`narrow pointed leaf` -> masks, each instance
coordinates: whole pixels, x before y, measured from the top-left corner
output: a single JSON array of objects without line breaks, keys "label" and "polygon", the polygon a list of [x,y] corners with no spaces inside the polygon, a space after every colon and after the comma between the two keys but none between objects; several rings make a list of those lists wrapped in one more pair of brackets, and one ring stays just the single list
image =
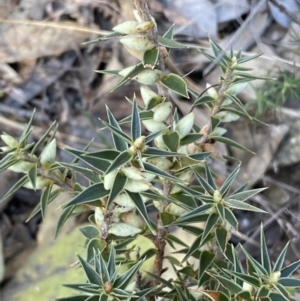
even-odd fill
[{"label": "narrow pointed leaf", "polygon": [[114,283],[114,287],[121,289],[125,289],[137,272],[141,266],[143,262],[144,261],[139,261],[141,262],[138,262],[133,266],[116,279],[116,280]]},{"label": "narrow pointed leaf", "polygon": [[238,222],[235,216],[231,210],[229,208],[225,207],[225,218],[228,223],[232,226],[234,230],[237,230],[238,228]]},{"label": "narrow pointed leaf", "polygon": [[111,164],[106,171],[106,175],[107,174],[120,167],[128,162],[132,159],[132,155],[126,150],[124,151],[118,155],[118,156]]},{"label": "narrow pointed leaf", "polygon": [[250,56],[238,58],[237,63],[238,65],[252,60],[262,55],[262,53],[258,53],[260,54],[257,54]]},{"label": "narrow pointed leaf", "polygon": [[187,135],[180,140],[180,145],[184,145],[192,143],[196,141],[202,137],[202,134],[196,133],[191,133]]},{"label": "narrow pointed leaf", "polygon": [[85,301],[91,296],[89,295],[80,295],[76,296],[73,296],[61,298],[55,299],[55,301]]},{"label": "narrow pointed leaf", "polygon": [[139,113],[137,104],[135,98],[133,101],[132,109],[132,113],[131,130],[131,134],[133,141],[134,141],[141,136],[141,125]]},{"label": "narrow pointed leaf", "polygon": [[236,294],[242,291],[243,290],[242,287],[235,283],[233,281],[222,276],[213,274],[212,277],[216,278],[224,287],[234,294]]},{"label": "narrow pointed leaf", "polygon": [[195,216],[204,214],[204,213],[212,208],[212,205],[210,204],[204,204],[191,211],[178,218],[175,223],[189,223],[189,218]]},{"label": "narrow pointed leaf", "polygon": [[289,244],[289,241],[282,250],[277,259],[274,265],[273,270],[274,271],[280,271],[282,268],[285,258],[286,254]]},{"label": "narrow pointed leaf", "polygon": [[213,230],[214,229],[219,218],[219,216],[215,213],[211,213],[213,214],[210,214],[205,225],[205,226],[202,237],[201,244]]},{"label": "narrow pointed leaf", "polygon": [[145,144],[147,144],[154,140],[154,139],[162,134],[167,130],[165,129],[162,130],[158,132],[152,133],[147,136],[145,140]]},{"label": "narrow pointed leaf", "polygon": [[[128,145],[126,141],[120,138],[119,136],[114,133],[113,132],[112,136],[116,149],[122,152],[123,151],[127,149],[128,149]],[[119,124],[112,113],[107,106],[106,108],[109,124],[112,126],[122,132],[122,130]]]},{"label": "narrow pointed leaf", "polygon": [[163,37],[167,38],[168,39],[173,39],[173,34],[175,26],[175,24],[173,23],[168,30],[164,33]]},{"label": "narrow pointed leaf", "polygon": [[61,162],[60,165],[67,168],[75,171],[92,182],[94,183],[98,183],[100,182],[100,178],[98,174],[91,170],[87,168],[82,167],[77,165]]},{"label": "narrow pointed leaf", "polygon": [[194,173],[197,179],[206,192],[208,192],[211,196],[214,193],[215,189],[215,188],[210,185],[195,169],[194,172]]},{"label": "narrow pointed leaf", "polygon": [[153,165],[146,162],[143,163],[145,170],[146,171],[155,174],[174,181],[180,181],[179,179],[173,176],[159,168]]},{"label": "narrow pointed leaf", "polygon": [[10,155],[10,157],[1,164],[0,168],[0,172],[1,172],[8,169],[11,165],[12,166],[17,163],[21,161],[21,160]]},{"label": "narrow pointed leaf", "polygon": [[278,282],[282,285],[287,288],[288,287],[300,288],[300,279],[293,278],[287,277],[281,277]]},{"label": "narrow pointed leaf", "polygon": [[215,258],[215,254],[208,251],[202,251],[199,260],[198,277],[198,286],[200,286],[203,284],[201,280],[204,278],[202,278],[205,274],[205,272],[209,267],[214,260]]},{"label": "narrow pointed leaf", "polygon": [[79,255],[77,255],[81,265],[84,270],[85,273],[89,282],[100,286],[102,284],[102,280],[101,282],[100,277],[92,267]]},{"label": "narrow pointed leaf", "polygon": [[91,239],[95,238],[96,237],[100,237],[100,230],[95,226],[91,225],[87,225],[87,226],[80,227],[79,230],[86,238]]},{"label": "narrow pointed leaf", "polygon": [[93,286],[83,283],[81,284],[65,284],[62,286],[72,289],[77,290],[81,292],[92,294],[97,294],[99,292],[99,288],[97,286]]},{"label": "narrow pointed leaf", "polygon": [[[131,143],[131,138],[125,133],[121,130],[117,128],[102,120],[100,121],[114,134],[120,139],[124,141],[126,143]],[[125,149],[128,149],[128,145],[127,148]]]},{"label": "narrow pointed leaf", "polygon": [[234,95],[229,95],[231,94],[227,95],[226,93],[226,96],[230,98],[233,102],[234,103],[236,104],[247,117],[248,118],[251,120],[252,120],[252,117],[249,115],[244,106],[240,100],[239,98]]},{"label": "narrow pointed leaf", "polygon": [[48,203],[49,203],[49,199],[51,194],[51,191],[53,187],[52,185],[48,185],[50,186],[46,186],[46,187],[43,191],[41,195],[40,203],[41,207],[40,206],[41,210],[42,218],[44,219],[46,215],[46,211]]},{"label": "narrow pointed leaf", "polygon": [[71,215],[75,207],[76,206],[71,206],[73,207],[66,208],[60,216],[59,220],[57,224],[55,235],[55,239],[57,238],[63,226],[67,220]]},{"label": "narrow pointed leaf", "polygon": [[261,192],[266,189],[267,189],[265,186],[264,188],[254,189],[246,191],[235,193],[229,196],[229,200],[230,199],[243,202],[255,195]]},{"label": "narrow pointed leaf", "polygon": [[267,212],[256,207],[240,201],[233,200],[229,200],[225,202],[228,207],[235,209],[250,211],[263,213],[267,213]]},{"label": "narrow pointed leaf", "polygon": [[271,264],[268,252],[268,250],[264,234],[264,229],[262,224],[261,223],[260,236],[260,248],[261,258],[261,262],[264,267],[269,274],[271,273]]},{"label": "narrow pointed leaf", "polygon": [[109,275],[111,276],[115,274],[116,270],[116,253],[113,245],[112,244],[110,251],[109,257],[107,265]]},{"label": "narrow pointed leaf", "polygon": [[99,151],[86,153],[81,156],[86,157],[93,157],[105,160],[113,161],[120,153],[120,151],[113,149],[104,149]]},{"label": "narrow pointed leaf", "polygon": [[189,98],[187,90],[187,86],[185,81],[180,76],[176,74],[171,73],[161,79],[160,81],[164,86],[182,96],[186,98]]},{"label": "narrow pointed leaf", "polygon": [[143,62],[144,66],[147,65],[151,65],[149,66],[154,67],[156,64],[158,60],[159,54],[159,47],[155,47],[154,49],[146,51],[143,56]]},{"label": "narrow pointed leaf", "polygon": [[80,151],[73,149],[64,149],[68,152],[72,154],[89,165],[102,172],[105,172],[108,167],[110,166],[110,162],[106,160],[94,157],[91,157],[85,156],[86,152],[84,151]]},{"label": "narrow pointed leaf", "polygon": [[187,156],[184,154],[182,154],[175,152],[164,151],[153,147],[149,147],[143,152],[143,156],[144,155],[152,157],[176,157]]},{"label": "narrow pointed leaf", "polygon": [[127,191],[126,191],[129,196],[134,203],[137,209],[141,216],[144,220],[149,228],[152,232],[152,233],[156,233],[152,226],[152,224],[149,218],[145,204],[142,199],[139,193],[135,193]]},{"label": "narrow pointed leaf", "polygon": [[241,273],[233,271],[228,271],[228,274],[236,275],[235,276],[243,281],[248,283],[253,286],[257,288],[259,288],[262,284],[259,279],[259,278],[254,276],[248,275],[245,273]]},{"label": "narrow pointed leaf", "polygon": [[240,169],[240,165],[238,165],[226,179],[222,185],[220,189],[220,192],[222,195],[224,197],[230,189],[233,184],[236,177]]},{"label": "narrow pointed leaf", "polygon": [[123,174],[119,172],[118,172],[116,176],[108,198],[106,205],[107,209],[113,201],[120,193],[123,189],[127,181],[127,177]]},{"label": "narrow pointed leaf", "polygon": [[23,147],[25,146],[27,142],[27,138],[29,135],[32,129],[31,127],[33,122],[36,110],[35,108],[28,123],[25,127],[24,131],[23,131],[21,136],[19,140],[19,142],[22,148]]},{"label": "narrow pointed leaf", "polygon": [[175,40],[168,38],[164,36],[158,36],[158,43],[163,46],[169,48],[186,48],[186,46],[175,41]]},{"label": "narrow pointed leaf", "polygon": [[8,192],[4,195],[0,201],[0,203],[6,199],[13,194],[19,189],[26,183],[28,182],[28,178],[26,174],[25,176],[24,176],[11,187]]},{"label": "narrow pointed leaf", "polygon": [[97,183],[90,186],[83,191],[74,198],[66,205],[63,207],[67,208],[71,206],[88,203],[94,201],[99,200],[104,197],[108,195],[109,195],[109,191],[104,189],[104,184],[102,183]]},{"label": "narrow pointed leaf", "polygon": [[292,275],[292,273],[296,271],[300,266],[300,260],[299,260],[295,262],[286,267],[281,270],[281,277],[288,277]]},{"label": "narrow pointed leaf", "polygon": [[227,237],[227,233],[226,229],[222,228],[221,229],[220,227],[216,229],[216,240],[222,252],[225,253],[227,240],[226,237]]},{"label": "narrow pointed leaf", "polygon": [[202,161],[208,158],[211,154],[211,152],[199,152],[201,153],[197,153],[190,155],[189,154],[189,158],[190,158],[197,161]]},{"label": "narrow pointed leaf", "polygon": [[223,143],[231,146],[234,147],[238,148],[251,153],[254,154],[255,154],[254,152],[247,148],[232,140],[228,138],[221,136],[211,136],[213,137],[209,137],[212,139]]},{"label": "narrow pointed leaf", "polygon": [[217,190],[217,187],[214,180],[210,170],[207,164],[207,163],[206,161],[205,166],[206,178],[210,186],[215,190]]},{"label": "narrow pointed leaf", "polygon": [[31,183],[34,190],[36,190],[36,186],[37,170],[37,164],[35,164],[28,172],[28,178],[30,182]]},{"label": "narrow pointed leaf", "polygon": [[193,104],[193,107],[201,105],[210,103],[214,101],[214,98],[210,96],[206,95],[202,96],[202,95],[198,98],[197,98]]}]

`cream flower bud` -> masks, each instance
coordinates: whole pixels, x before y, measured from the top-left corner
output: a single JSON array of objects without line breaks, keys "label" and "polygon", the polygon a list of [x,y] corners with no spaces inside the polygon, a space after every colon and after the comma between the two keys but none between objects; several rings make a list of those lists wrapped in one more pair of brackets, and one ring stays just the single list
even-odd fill
[{"label": "cream flower bud", "polygon": [[281,274],[281,273],[280,271],[276,271],[276,272],[271,273],[269,277],[269,281],[272,283],[277,283],[280,278]]},{"label": "cream flower bud", "polygon": [[124,187],[124,189],[129,191],[132,192],[137,193],[142,192],[148,190],[151,186],[151,184],[144,180],[136,180],[128,179]]},{"label": "cream flower bud", "polygon": [[129,207],[134,208],[135,206],[135,205],[131,199],[128,195],[127,193],[121,193],[113,200],[117,205],[125,207]]},{"label": "cream flower bud", "polygon": [[104,218],[103,209],[99,207],[96,207],[94,214],[95,221],[98,226],[101,226],[103,224]]},{"label": "cream flower bud", "polygon": [[194,113],[192,112],[182,118],[176,125],[175,129],[179,134],[180,138],[182,138],[186,136],[186,135],[190,133],[191,129],[193,128],[194,120]]},{"label": "cream flower bud", "polygon": [[243,282],[243,286],[242,287],[243,291],[247,291],[251,292],[253,288],[254,287],[250,284],[246,282]]},{"label": "cream flower bud", "polygon": [[146,226],[146,224],[144,220],[138,215],[133,212],[127,212],[122,215],[122,220],[126,223],[133,226],[138,228],[142,230],[144,230]]},{"label": "cream flower bud", "polygon": [[138,25],[139,27],[139,22],[135,21],[126,21],[122,23],[114,27],[113,26],[113,31],[124,34],[133,34],[138,32],[137,29]]},{"label": "cream flower bud", "polygon": [[134,50],[140,51],[144,51],[152,50],[156,45],[145,36],[141,35],[134,35],[132,36],[127,36],[121,39],[120,40],[121,43],[128,48]]},{"label": "cream flower bud", "polygon": [[146,69],[133,78],[135,80],[142,84],[146,85],[150,85],[158,81],[160,78],[162,74],[163,73],[159,70],[157,69],[151,70],[153,69]]},{"label": "cream flower bud", "polygon": [[133,166],[129,166],[131,167],[125,167],[121,169],[121,170],[127,178],[135,180],[144,180],[144,178],[141,171],[135,167]]},{"label": "cream flower bud", "polygon": [[187,212],[186,210],[177,205],[173,203],[171,203],[165,208],[164,212],[167,213],[177,216],[180,216]]},{"label": "cream flower bud", "polygon": [[140,89],[141,94],[143,101],[146,106],[148,106],[150,100],[153,98],[158,96],[158,94],[154,92],[149,88],[146,86],[141,86]]},{"label": "cream flower bud", "polygon": [[151,21],[145,21],[147,22],[143,22],[138,25],[136,29],[139,33],[146,33],[151,29],[153,28],[155,24]]},{"label": "cream flower bud", "polygon": [[158,157],[160,158],[150,158],[146,161],[149,163],[163,170],[168,170],[166,169],[172,168],[170,167],[174,164],[171,161],[166,158],[162,157]]},{"label": "cream flower bud", "polygon": [[141,149],[143,148],[145,144],[146,136],[141,136],[139,137],[135,140],[133,144],[137,149]]},{"label": "cream flower bud", "polygon": [[43,167],[50,167],[51,164],[55,161],[56,155],[56,148],[57,148],[56,144],[56,140],[55,138],[46,146],[41,154],[40,158],[40,162]]},{"label": "cream flower bud", "polygon": [[167,126],[162,122],[156,121],[152,119],[153,120],[143,120],[142,122],[148,131],[152,133],[158,132],[167,128]]},{"label": "cream flower bud", "polygon": [[222,195],[219,190],[215,190],[214,193],[213,198],[215,203],[217,203],[221,202],[222,198]]},{"label": "cream flower bud", "polygon": [[[41,177],[37,177],[36,180],[36,187],[35,189],[41,189],[45,187],[53,184],[54,183],[53,180],[52,180],[48,178]],[[27,188],[28,189],[34,189],[31,182],[29,181],[26,183],[25,183],[23,187]]]},{"label": "cream flower bud", "polygon": [[141,231],[141,229],[125,223],[115,223],[117,224],[112,224],[108,230],[108,233],[111,234],[122,237],[134,236],[140,233]]},{"label": "cream flower bud", "polygon": [[206,87],[208,90],[207,89],[207,94],[215,100],[218,100],[218,93],[214,87],[210,87],[212,86],[208,83],[207,82]]},{"label": "cream flower bud", "polygon": [[18,147],[19,144],[17,140],[11,136],[5,133],[1,135],[1,139],[3,140],[6,145],[12,148]]},{"label": "cream flower bud", "polygon": [[116,170],[113,171],[104,176],[104,187],[106,190],[110,190],[112,187],[115,180],[115,178],[117,174],[118,171]]},{"label": "cream flower bud", "polygon": [[152,109],[153,113],[154,111],[153,120],[158,121],[165,121],[171,113],[172,111],[172,104],[169,102],[166,102],[159,104]]},{"label": "cream flower bud", "polygon": [[34,163],[29,162],[25,161],[20,161],[16,163],[8,168],[8,170],[10,170],[14,172],[21,173],[25,173],[29,171],[33,166],[34,168]]}]

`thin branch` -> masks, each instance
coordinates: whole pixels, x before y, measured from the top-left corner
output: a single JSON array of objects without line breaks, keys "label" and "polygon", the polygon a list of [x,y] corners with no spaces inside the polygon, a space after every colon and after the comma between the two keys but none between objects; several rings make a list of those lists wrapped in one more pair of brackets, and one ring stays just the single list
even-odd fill
[{"label": "thin branch", "polygon": [[286,15],[294,22],[300,25],[300,18],[294,13],[290,11],[283,5],[277,2],[277,0],[269,0],[270,4],[271,3],[278,8],[279,8],[280,11]]}]

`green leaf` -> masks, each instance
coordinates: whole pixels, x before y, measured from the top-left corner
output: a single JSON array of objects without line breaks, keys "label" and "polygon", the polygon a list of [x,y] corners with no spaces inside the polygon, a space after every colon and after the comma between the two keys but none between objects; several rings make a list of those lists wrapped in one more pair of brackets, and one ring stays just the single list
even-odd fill
[{"label": "green leaf", "polygon": [[125,290],[126,288],[141,266],[143,262],[144,261],[139,261],[129,269],[117,278],[115,282],[114,283],[114,287]]},{"label": "green leaf", "polygon": [[[119,129],[102,120],[101,121],[105,126],[106,127],[120,139],[121,139],[125,142],[127,143],[131,143],[131,139],[127,134],[122,131],[122,129]],[[128,145],[126,149],[126,150],[128,149]]]},{"label": "green leaf", "polygon": [[249,56],[238,58],[237,63],[237,65],[242,64],[246,62],[250,61],[262,55],[262,53],[258,54],[257,54],[250,56]]},{"label": "green leaf", "polygon": [[210,214],[205,225],[205,226],[202,237],[201,244],[203,243],[203,242],[213,230],[216,226],[216,224],[219,218],[218,214],[214,213]]},{"label": "green leaf", "polygon": [[33,150],[32,148],[31,154],[34,154],[45,141],[47,138],[47,137],[53,128],[56,127],[57,129],[58,125],[55,120],[48,129],[42,136],[34,145]]},{"label": "green leaf", "polygon": [[228,274],[235,275],[235,276],[243,281],[248,283],[253,286],[257,288],[259,288],[262,284],[258,276],[252,276],[245,273],[241,273],[233,271],[228,271]]},{"label": "green leaf", "polygon": [[232,140],[228,138],[220,136],[211,136],[213,137],[209,137],[213,140],[214,140],[224,143],[233,147],[235,147],[251,153],[254,154],[255,154],[255,153],[247,148]]},{"label": "green leaf", "polygon": [[300,288],[300,279],[293,278],[287,277],[281,277],[278,282],[285,287],[287,287]]},{"label": "green leaf", "polygon": [[166,130],[167,129],[163,129],[163,130],[149,134],[146,138],[145,140],[145,144],[148,144],[149,143],[157,137],[164,133]]},{"label": "green leaf", "polygon": [[147,225],[154,235],[155,235],[156,231],[153,229],[152,224],[149,218],[146,207],[139,193],[135,193],[127,191],[126,192],[134,203],[136,207],[136,208]]},{"label": "green leaf", "polygon": [[174,22],[170,27],[165,33],[163,36],[164,37],[168,39],[172,39],[171,40],[173,39],[173,34],[175,26]]},{"label": "green leaf", "polygon": [[286,267],[281,270],[281,277],[287,277],[291,276],[293,272],[297,270],[300,266],[300,260],[299,260],[295,262]]},{"label": "green leaf", "polygon": [[19,145],[20,143],[21,148],[25,147],[25,146],[27,143],[27,139],[32,129],[31,127],[33,122],[35,113],[36,113],[36,109],[34,109],[30,119],[23,132],[22,133],[22,134],[19,140]]},{"label": "green leaf", "polygon": [[178,218],[174,224],[176,224],[181,223],[179,224],[186,223],[190,223],[192,217],[193,220],[195,217],[199,217],[200,215],[207,214],[207,211],[211,209],[212,207],[212,205],[210,204],[203,204],[197,208],[185,214]]},{"label": "green leaf", "polygon": [[273,269],[274,273],[276,271],[280,271],[282,268],[285,258],[286,254],[289,244],[289,241],[282,250],[279,255],[274,265]]},{"label": "green leaf", "polygon": [[[240,300],[239,298],[241,298],[241,300],[245,301],[253,301],[253,296],[252,298],[251,292],[247,291],[243,291],[239,293],[234,296],[239,300]],[[259,299],[261,300],[259,301],[263,301],[264,300]],[[264,301],[267,301],[265,299]]]},{"label": "green leaf", "polygon": [[254,189],[246,191],[236,193],[236,192],[229,196],[229,200],[234,200],[243,202],[255,195],[268,188],[263,187],[265,188]]},{"label": "green leaf", "polygon": [[263,285],[262,287],[261,285],[257,293],[257,297],[259,298],[268,297],[270,293],[270,287],[269,289],[268,285]]},{"label": "green leaf", "polygon": [[11,187],[8,192],[4,195],[0,201],[0,203],[4,201],[6,199],[13,194],[26,183],[28,182],[28,178],[26,174],[25,176],[24,176]]},{"label": "green leaf", "polygon": [[214,102],[214,98],[210,96],[206,95],[202,96],[204,95],[202,95],[196,99],[193,104],[193,107],[200,106],[198,105],[208,104]]},{"label": "green leaf", "polygon": [[187,135],[180,140],[180,145],[184,145],[192,143],[196,141],[203,136],[201,135],[203,134],[195,133],[191,133]]},{"label": "green leaf", "polygon": [[55,301],[85,301],[91,296],[89,295],[80,295],[76,296],[73,296],[61,298],[55,299]]},{"label": "green leaf", "polygon": [[113,161],[120,153],[120,151],[113,149],[106,149],[98,151],[94,152],[91,152],[83,154],[83,157],[92,157],[105,160]]},{"label": "green leaf", "polygon": [[68,149],[70,148],[64,150],[72,154],[89,165],[98,170],[102,172],[105,172],[108,167],[110,166],[110,162],[106,160],[94,157],[91,157],[85,156],[86,152],[85,151],[81,151],[74,149]]},{"label": "green leaf", "polygon": [[46,187],[43,191],[41,195],[40,204],[42,218],[44,219],[46,215],[46,209],[49,202],[49,200],[53,186],[51,185],[47,186]]},{"label": "green leaf", "polygon": [[132,113],[131,130],[131,134],[133,141],[134,141],[141,136],[141,123],[138,108],[135,97],[134,96],[132,108]]},{"label": "green leaf", "polygon": [[95,226],[91,225],[87,225],[87,226],[80,227],[79,230],[86,238],[91,239],[98,237],[100,237],[100,230]]},{"label": "green leaf", "polygon": [[116,169],[120,167],[125,164],[131,160],[133,156],[126,150],[124,151],[118,155],[118,156],[110,165],[106,171],[105,174],[107,174]]},{"label": "green leaf", "polygon": [[202,161],[207,159],[211,154],[211,152],[200,152],[198,153],[194,153],[196,154],[189,155],[189,159],[190,158],[197,161]]},{"label": "green leaf", "polygon": [[187,155],[175,152],[171,152],[158,149],[154,147],[150,147],[143,151],[143,155],[151,157],[178,157],[185,156]]},{"label": "green leaf", "polygon": [[94,70],[94,72],[101,74],[117,75],[120,76],[119,73],[121,70],[121,69],[119,70]]},{"label": "green leaf", "polygon": [[212,274],[211,276],[218,280],[222,285],[223,286],[227,289],[234,294],[237,294],[243,290],[242,287],[235,283],[231,280],[219,275]]},{"label": "green leaf", "polygon": [[76,206],[71,206],[73,207],[66,208],[60,216],[59,220],[57,224],[55,235],[55,239],[57,238],[63,226],[72,213],[75,207]]},{"label": "green leaf", "polygon": [[240,201],[235,201],[237,200],[230,199],[225,202],[226,206],[230,207],[230,208],[242,210],[257,212],[263,213],[267,213],[267,212],[256,207]]},{"label": "green leaf", "polygon": [[252,117],[249,115],[244,106],[240,100],[239,98],[234,95],[227,95],[226,93],[226,96],[230,98],[242,111],[246,116],[248,118],[251,120],[252,120]]},{"label": "green leaf", "polygon": [[[122,152],[123,151],[128,149],[128,145],[126,141],[122,139],[116,134],[113,132],[112,136],[116,149]],[[109,124],[121,132],[122,132],[122,130],[119,124],[110,110],[106,105],[106,108]],[[128,138],[130,142],[130,138],[128,136]]]},{"label": "green leaf", "polygon": [[270,275],[271,272],[271,264],[270,259],[268,254],[268,250],[264,234],[264,229],[262,224],[261,223],[260,232],[260,248],[261,258],[261,262],[263,266]]},{"label": "green leaf", "polygon": [[185,81],[180,76],[176,74],[171,73],[161,79],[160,82],[167,88],[186,98],[189,98],[187,90],[187,86]]},{"label": "green leaf", "polygon": [[102,282],[99,275],[96,272],[80,255],[77,255],[78,258],[82,267],[83,268],[85,273],[87,277],[89,282],[100,286],[101,284],[102,286]]},{"label": "green leaf", "polygon": [[238,222],[235,216],[230,209],[225,207],[225,218],[233,228],[235,230],[239,229],[238,228]]},{"label": "green leaf", "polygon": [[[87,262],[92,262],[94,259],[94,264],[96,272],[100,275],[102,274],[102,268],[101,270],[100,264],[101,260],[98,257],[102,255],[98,255],[107,247],[106,242],[102,240],[99,238],[94,238],[90,240],[89,241],[87,245]],[[102,277],[104,282],[107,280],[106,275],[103,274]],[[96,256],[96,261],[95,259]]]},{"label": "green leaf", "polygon": [[91,170],[87,168],[81,167],[77,165],[70,164],[62,162],[59,163],[59,164],[64,167],[69,168],[67,169],[73,170],[80,174],[84,177],[88,179],[89,180],[94,183],[98,183],[100,182],[100,178],[98,174]]},{"label": "green leaf", "polygon": [[108,198],[106,205],[107,209],[113,201],[120,193],[123,189],[127,181],[127,177],[123,174],[119,172],[118,172],[116,176]]},{"label": "green leaf", "polygon": [[178,178],[173,176],[159,168],[153,165],[146,162],[143,162],[144,167],[145,171],[152,173],[156,175],[161,176],[163,177],[177,182],[177,181],[181,181]]},{"label": "green leaf", "polygon": [[172,39],[168,38],[164,36],[158,36],[158,43],[163,46],[167,48],[186,48],[186,46],[180,43],[179,43]]},{"label": "green leaf", "polygon": [[148,274],[153,278],[157,280],[158,282],[163,284],[167,287],[171,289],[173,289],[173,286],[171,281],[167,281],[167,280],[161,277],[150,272],[146,271],[147,273]]},{"label": "green leaf", "polygon": [[206,178],[210,186],[215,190],[217,190],[217,187],[214,180],[211,172],[208,166],[207,162],[205,162],[205,166]]},{"label": "green leaf", "polygon": [[171,152],[176,152],[177,149],[179,145],[179,142],[180,138],[178,132],[174,131],[163,135],[162,137],[165,144]]},{"label": "green leaf", "polygon": [[142,63],[139,63],[124,77],[123,78],[111,91],[112,92],[116,90],[125,84],[134,77],[140,73],[145,69]]},{"label": "green leaf", "polygon": [[110,33],[103,36],[99,38],[85,42],[82,43],[82,45],[88,45],[94,43],[96,43],[110,39],[117,38],[117,37],[121,37],[124,35],[114,31],[112,32],[110,32]]},{"label": "green leaf", "polygon": [[95,183],[87,188],[82,192],[80,193],[67,204],[63,208],[67,208],[71,206],[82,204],[89,203],[93,201],[100,200],[100,199],[109,195],[109,191],[104,189],[104,184],[102,183]]},{"label": "green leaf", "polygon": [[143,65],[151,65],[149,66],[154,67],[156,64],[158,60],[159,54],[159,47],[155,47],[154,49],[146,51],[143,56]]},{"label": "green leaf", "polygon": [[211,252],[207,251],[202,251],[204,252],[201,252],[199,260],[198,277],[198,287],[200,287],[203,283],[203,276],[206,275],[206,271],[210,266],[211,265],[215,258],[215,254]]},{"label": "green leaf", "polygon": [[114,246],[112,245],[110,249],[110,252],[108,260],[107,265],[108,272],[112,280],[113,275],[116,275],[116,252]]},{"label": "green leaf", "polygon": [[235,71],[234,74],[236,76],[238,76],[254,80],[259,80],[257,79],[264,80],[278,80],[275,78],[261,77],[253,75],[250,73]]},{"label": "green leaf", "polygon": [[273,286],[280,294],[286,301],[290,301],[290,295],[284,286],[279,283],[277,283],[277,284]]},{"label": "green leaf", "polygon": [[224,198],[230,189],[240,169],[240,165],[238,165],[226,179],[219,190],[223,198]]},{"label": "green leaf", "polygon": [[164,102],[165,99],[166,98],[159,95],[156,96],[151,98],[148,103],[146,107],[146,110],[150,110],[156,106],[157,105],[163,102]]},{"label": "green leaf", "polygon": [[177,200],[182,204],[179,205],[188,210],[191,210],[197,208],[198,206],[195,200],[192,196],[188,195],[181,191],[182,192],[175,193],[177,194],[172,194],[171,197]]},{"label": "green leaf", "polygon": [[215,188],[210,185],[196,170],[193,170],[196,177],[199,182],[205,191],[207,192],[211,195],[213,195],[213,194],[215,190]]},{"label": "green leaf", "polygon": [[283,295],[280,294],[271,292],[268,298],[270,299],[264,299],[266,300],[260,299],[262,301],[287,301],[287,299],[281,296]]},{"label": "green leaf", "polygon": [[188,247],[189,246],[177,237],[169,233],[165,236],[165,238],[167,241],[171,246],[171,247],[175,249],[175,247],[173,243],[175,243],[180,245],[184,247]]},{"label": "green leaf", "polygon": [[[141,120],[146,120],[153,119],[154,112],[152,111],[142,111],[141,110],[140,115]],[[119,124],[126,124],[131,122],[132,117],[131,115],[119,121]]]},{"label": "green leaf", "polygon": [[223,253],[225,253],[227,240],[226,237],[227,237],[227,233],[226,229],[219,227],[217,228],[216,229],[216,240],[219,246],[219,247]]},{"label": "green leaf", "polygon": [[20,159],[16,158],[13,156],[9,154],[6,160],[2,160],[0,168],[0,172],[6,170],[11,166],[21,161]]},{"label": "green leaf", "polygon": [[28,178],[31,183],[34,190],[36,190],[36,186],[37,170],[37,164],[35,164],[28,172]]}]

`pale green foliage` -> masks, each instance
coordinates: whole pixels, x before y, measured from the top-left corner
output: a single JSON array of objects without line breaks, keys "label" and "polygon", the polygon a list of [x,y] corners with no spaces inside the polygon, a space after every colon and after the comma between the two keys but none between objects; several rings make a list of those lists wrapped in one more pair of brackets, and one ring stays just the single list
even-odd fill
[{"label": "pale green foliage", "polygon": [[[263,231],[261,231],[261,258],[260,263],[243,249],[248,265],[244,268],[233,245],[229,241],[232,230],[237,231],[239,226],[233,210],[264,211],[245,202],[265,188],[246,190],[246,184],[232,192],[232,188],[239,169],[238,165],[227,178],[221,187],[217,186],[214,173],[209,166],[209,157],[213,156],[214,140],[248,151],[245,147],[223,136],[227,130],[220,125],[243,117],[254,120],[248,113],[237,95],[251,81],[257,79],[242,64],[257,57],[246,57],[232,51],[225,53],[215,41],[210,39],[213,55],[202,52],[207,58],[217,63],[223,73],[218,86],[208,86],[201,95],[188,88],[183,78],[175,74],[165,74],[158,67],[160,47],[173,48],[185,46],[173,40],[173,26],[162,37],[158,36],[157,43],[149,40],[147,32],[156,28],[155,20],[143,22],[135,11],[137,21],[128,21],[115,27],[113,33],[103,39],[118,37],[128,51],[140,59],[140,63],[125,70],[98,71],[123,77],[116,88],[133,79],[146,85],[156,83],[161,87],[172,90],[181,96],[193,98],[193,106],[206,105],[211,111],[211,119],[207,126],[200,130],[194,123],[194,112],[180,118],[166,95],[160,95],[143,84],[140,89],[144,106],[138,106],[135,97],[128,99],[132,106],[132,114],[120,121],[116,120],[112,112],[106,107],[108,121],[102,121],[104,125],[112,133],[113,147],[95,152],[88,152],[88,146],[84,150],[64,149],[76,157],[72,163],[56,162],[55,122],[35,145],[27,144],[34,114],[19,141],[5,133],[1,137],[6,146],[1,148],[5,155],[0,163],[0,170],[10,169],[25,174],[6,195],[4,199],[23,186],[35,189],[43,189],[40,202],[30,217],[41,211],[45,216],[47,205],[64,189],[75,195],[63,208],[57,227],[57,235],[68,218],[73,215],[92,210],[90,225],[79,228],[87,240],[86,245],[87,255],[85,259],[79,257],[79,262],[88,282],[80,284],[67,284],[69,288],[79,291],[81,295],[58,299],[73,301],[139,300],[153,300],[160,297],[166,300],[262,300],[291,300],[294,289],[300,287],[300,281],[292,277],[292,273],[300,266],[300,260],[287,267],[283,267],[287,246],[283,249],[274,265],[270,261]],[[157,267],[162,259],[161,248],[166,243],[185,255],[181,263],[172,256],[167,257],[174,269],[178,279],[164,280],[163,267]],[[155,242],[142,255],[132,244],[138,234]],[[179,228],[195,236],[195,240],[190,246],[181,238],[168,233],[170,227]],[[148,270],[148,276],[142,278],[140,271],[143,261],[156,258],[153,270]],[[148,207],[152,207],[157,211],[158,223],[153,223],[148,214]],[[76,182],[77,176],[83,177],[90,183],[85,187]],[[34,154],[47,139],[47,143],[39,158]],[[125,133],[121,126],[126,123],[130,123],[130,133]],[[196,259],[199,267],[189,264],[190,257]],[[79,161],[85,162],[90,168],[78,166]],[[203,228],[193,224],[204,222]],[[54,185],[60,186],[61,190],[53,190]],[[211,151],[204,151],[208,144]],[[142,124],[147,129],[144,135]]]}]

